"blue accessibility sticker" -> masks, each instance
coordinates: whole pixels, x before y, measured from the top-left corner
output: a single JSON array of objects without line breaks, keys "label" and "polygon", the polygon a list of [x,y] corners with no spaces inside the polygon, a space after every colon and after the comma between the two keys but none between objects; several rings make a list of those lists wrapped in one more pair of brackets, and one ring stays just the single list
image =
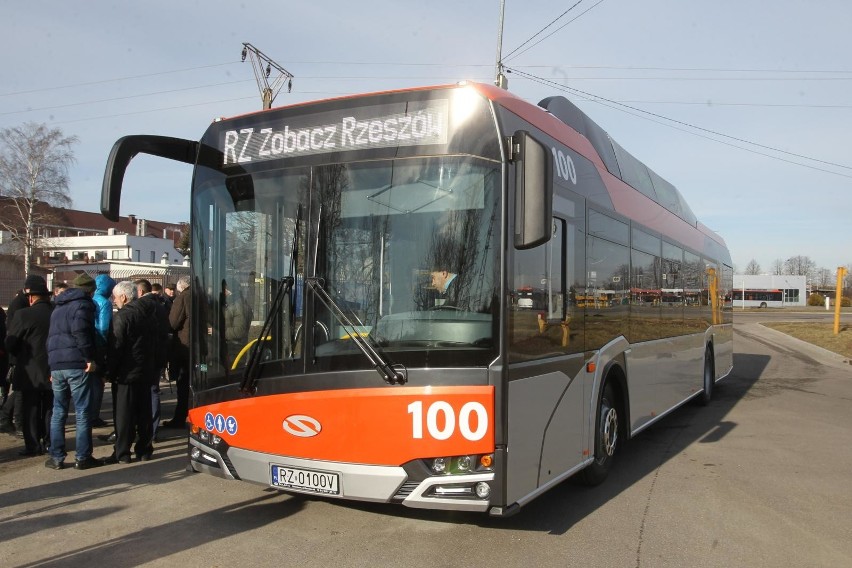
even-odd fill
[{"label": "blue accessibility sticker", "polygon": [[229,416],[225,422],[225,429],[229,435],[235,435],[238,429],[238,425],[237,421],[233,416]]},{"label": "blue accessibility sticker", "polygon": [[205,416],[205,429],[209,431],[213,431],[215,426],[214,421],[214,416],[211,412],[207,412]]},{"label": "blue accessibility sticker", "polygon": [[215,418],[215,430],[219,433],[225,432],[225,419],[222,414],[217,414]]}]

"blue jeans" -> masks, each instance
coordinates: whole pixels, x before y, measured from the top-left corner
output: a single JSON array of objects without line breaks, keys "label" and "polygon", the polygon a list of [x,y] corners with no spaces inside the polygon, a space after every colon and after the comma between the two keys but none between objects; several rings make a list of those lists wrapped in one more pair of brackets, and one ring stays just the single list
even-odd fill
[{"label": "blue jeans", "polygon": [[82,369],[51,371],[54,399],[53,414],[50,426],[50,445],[49,454],[56,461],[63,461],[67,454],[65,450],[65,425],[68,413],[69,401],[73,399],[75,409],[76,425],[76,461],[84,460],[92,455],[92,439],[90,409],[92,385],[92,377]]}]

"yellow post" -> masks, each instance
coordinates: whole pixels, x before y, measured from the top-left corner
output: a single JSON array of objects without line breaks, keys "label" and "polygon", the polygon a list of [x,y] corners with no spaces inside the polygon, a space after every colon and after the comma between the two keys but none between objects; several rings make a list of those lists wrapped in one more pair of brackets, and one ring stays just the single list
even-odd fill
[{"label": "yellow post", "polygon": [[843,279],[847,271],[845,267],[838,267],[837,272],[837,279],[835,301],[834,335],[838,335],[840,330],[840,319],[842,299],[843,283]]},{"label": "yellow post", "polygon": [[566,319],[561,322],[562,332],[562,347],[568,347],[570,340],[570,326],[571,318],[566,316]]},{"label": "yellow post", "polygon": [[712,313],[712,324],[717,325],[721,323],[721,320],[719,312],[718,281],[716,270],[713,268],[708,268],[707,272],[709,283],[709,287],[710,301]]}]

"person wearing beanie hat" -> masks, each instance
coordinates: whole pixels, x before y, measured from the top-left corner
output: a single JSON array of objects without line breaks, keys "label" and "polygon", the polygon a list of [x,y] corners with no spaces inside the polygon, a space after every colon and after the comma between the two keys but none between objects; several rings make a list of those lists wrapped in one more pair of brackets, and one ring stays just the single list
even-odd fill
[{"label": "person wearing beanie hat", "polygon": [[88,274],[84,273],[78,276],[74,279],[72,283],[74,288],[78,288],[82,290],[91,296],[95,293],[96,285],[95,280],[91,278]]},{"label": "person wearing beanie hat", "polygon": [[54,400],[50,431],[49,457],[45,463],[46,468],[63,469],[65,456],[65,424],[71,399],[74,403],[76,423],[76,469],[87,469],[101,464],[92,457],[91,404],[93,373],[96,367],[95,308],[91,295],[94,291],[94,282],[89,275],[80,275],[74,281],[72,287],[56,297],[54,310],[51,315],[49,335],[47,341],[48,360],[51,375]]}]

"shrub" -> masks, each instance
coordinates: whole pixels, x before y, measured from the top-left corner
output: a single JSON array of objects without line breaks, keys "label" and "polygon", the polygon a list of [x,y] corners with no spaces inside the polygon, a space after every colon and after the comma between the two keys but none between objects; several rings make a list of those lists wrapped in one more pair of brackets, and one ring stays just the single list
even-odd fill
[{"label": "shrub", "polygon": [[825,306],[825,297],[820,294],[811,294],[808,298],[808,306]]},{"label": "shrub", "polygon": [[852,307],[852,298],[851,298],[847,296],[843,296],[841,299],[841,307]]}]

